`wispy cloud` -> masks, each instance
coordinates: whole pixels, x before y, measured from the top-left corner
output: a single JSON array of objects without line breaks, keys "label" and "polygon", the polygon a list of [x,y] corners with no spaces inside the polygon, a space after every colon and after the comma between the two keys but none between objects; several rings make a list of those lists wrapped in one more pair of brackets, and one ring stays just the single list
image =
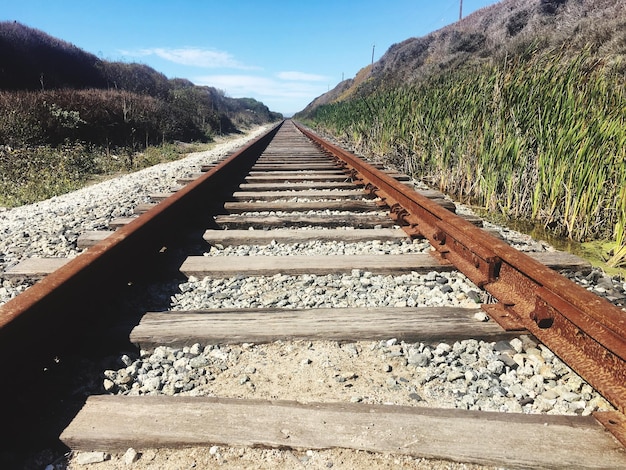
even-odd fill
[{"label": "wispy cloud", "polygon": [[229,96],[238,97],[252,97],[261,101],[268,105],[270,109],[286,111],[296,111],[302,109],[311,101],[328,90],[328,85],[329,78],[324,76],[297,72],[280,72],[272,76],[238,74],[210,75],[191,78],[193,82],[199,85],[211,86],[225,91]]},{"label": "wispy cloud", "polygon": [[293,98],[308,97],[312,94],[319,94],[325,87],[318,82],[312,83],[301,81],[280,79],[280,74],[278,74],[278,79],[270,77],[250,75],[213,75],[198,77],[192,80],[195,84],[212,86],[224,90],[232,96],[248,96],[252,95],[259,96],[289,97]]},{"label": "wispy cloud", "polygon": [[137,57],[156,56],[169,61],[182,65],[199,67],[204,68],[227,68],[249,70],[256,70],[260,68],[243,64],[235,59],[231,54],[223,51],[190,47],[185,48],[150,48],[131,51],[121,51],[124,55],[132,57]]}]

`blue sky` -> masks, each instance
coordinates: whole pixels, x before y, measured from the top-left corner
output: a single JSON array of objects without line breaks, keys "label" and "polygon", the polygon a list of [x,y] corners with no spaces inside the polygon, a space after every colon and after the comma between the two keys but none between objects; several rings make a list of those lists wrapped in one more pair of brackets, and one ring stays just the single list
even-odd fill
[{"label": "blue sky", "polygon": [[[316,97],[334,87],[343,78],[351,78],[371,61],[373,49],[375,61],[393,44],[411,37],[423,36],[457,20],[459,13],[459,0],[177,0],[0,0],[0,20],[17,21],[69,42],[106,60],[144,63],[172,78],[186,78],[198,85],[209,85],[223,90],[231,97],[252,97],[267,104],[271,110],[289,114],[301,110]],[[496,0],[463,0],[464,16],[482,7],[496,3]]]}]

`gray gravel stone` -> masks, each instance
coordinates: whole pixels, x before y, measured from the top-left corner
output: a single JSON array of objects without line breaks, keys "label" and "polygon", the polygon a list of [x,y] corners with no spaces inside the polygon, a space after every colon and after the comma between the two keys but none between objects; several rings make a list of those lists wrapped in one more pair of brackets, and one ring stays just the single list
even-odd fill
[{"label": "gray gravel stone", "polygon": [[[387,376],[387,386],[401,390],[413,400],[436,404],[443,396],[454,396],[454,406],[467,409],[584,414],[608,407],[606,402],[547,349],[530,338],[522,336],[507,343],[494,344],[469,340],[448,344],[407,344],[396,339],[372,343],[370,349],[381,354],[395,376]],[[412,273],[395,276],[374,275],[362,269],[345,275],[311,276],[235,277],[228,279],[191,279],[178,285],[179,292],[170,299],[172,310],[274,307],[288,308],[452,305],[474,307],[483,300],[480,290],[460,273]],[[130,215],[137,204],[148,201],[149,193],[168,190],[190,165],[207,163],[207,153],[105,182],[40,203],[0,212],[0,275],[8,267],[30,256],[77,256],[76,239],[85,230],[105,229],[112,218]],[[183,349],[159,347],[152,351],[142,351],[138,360],[127,355],[119,358],[122,369],[104,371],[101,384],[106,392],[125,394],[196,394],[226,371],[244,386],[253,388],[254,366],[239,364],[242,348],[264,354],[262,344],[236,347],[196,344]],[[211,247],[205,256],[285,256],[297,254],[355,254],[359,253],[394,254],[425,252],[430,249],[426,242],[310,242],[294,245],[273,243],[269,246]],[[587,289],[599,292],[617,305],[625,305],[626,284],[595,269],[591,274],[563,273]],[[547,244],[510,230],[486,223],[487,228],[495,228],[515,247],[523,251],[551,251]],[[14,284],[0,277],[0,305],[27,288],[29,283]],[[351,372],[339,371],[334,386],[342,387],[352,382]],[[355,361],[359,358],[359,344],[343,346]],[[241,139],[213,154],[214,158],[242,144],[247,139]],[[301,365],[310,368],[324,366],[305,358]],[[349,400],[364,401],[366,395],[353,395]],[[166,293],[172,285],[153,287]],[[467,209],[460,205],[457,211],[462,214]]]},{"label": "gray gravel stone", "polygon": [[[510,341],[494,343],[472,340],[468,340],[431,345],[423,343],[405,343],[394,338],[384,341],[373,342],[366,348],[357,342],[339,346],[347,356],[357,361],[361,348],[379,352],[386,372],[395,374],[386,377],[383,386],[392,391],[405,391],[412,401],[426,401],[433,406],[453,398],[454,407],[467,409],[533,413],[590,414],[594,411],[610,409],[608,403],[557,358],[549,354],[528,336],[521,336]],[[181,364],[187,358],[170,360],[185,352],[174,348],[158,347],[152,352],[144,350],[131,366],[115,371],[106,371],[104,380],[114,377],[117,387],[116,394],[179,394],[198,395],[218,375],[229,369],[238,371],[231,376],[241,385],[254,390],[252,376],[258,373],[256,366],[246,362],[238,366],[243,348],[217,345],[209,345],[203,348],[198,345],[195,349],[203,352],[190,360],[202,358],[204,365],[197,369],[183,368],[176,372],[174,364]],[[351,386],[360,376],[352,369],[334,373],[333,380],[337,387]],[[299,360],[300,367],[334,367],[331,363],[314,361],[306,357]],[[249,345],[244,349],[258,357],[264,357],[270,345]],[[521,347],[521,352],[514,354],[514,368],[502,360]],[[285,349],[286,354],[297,354],[299,350],[289,345]],[[355,402],[363,401],[365,397],[353,394],[348,400]],[[127,375],[127,369],[135,366],[137,377]],[[315,343],[309,341],[308,347],[315,351]],[[542,368],[540,374],[535,370],[536,366]]]},{"label": "gray gravel stone", "polygon": [[54,197],[44,201],[11,209],[0,208],[0,292],[0,306],[23,291],[32,284],[26,280],[18,283],[4,279],[1,274],[7,269],[28,258],[35,257],[74,257],[82,252],[75,246],[80,233],[93,230],[107,230],[112,218],[132,216],[137,205],[150,201],[149,194],[157,192],[168,192],[176,185],[177,178],[238,148],[268,128],[264,126],[245,136],[219,144],[212,150],[196,153],[178,161],[161,164],[133,173],[98,183],[64,195]]}]

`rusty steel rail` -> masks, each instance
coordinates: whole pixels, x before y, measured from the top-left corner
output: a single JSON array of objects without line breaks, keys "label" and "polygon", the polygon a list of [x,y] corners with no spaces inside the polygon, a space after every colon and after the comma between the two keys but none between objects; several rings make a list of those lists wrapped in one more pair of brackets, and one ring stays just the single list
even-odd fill
[{"label": "rusty steel rail", "polygon": [[[509,330],[526,329],[544,343],[617,408],[620,412],[596,413],[597,418],[626,446],[626,313],[555,272],[434,203],[353,155],[299,126],[300,130],[326,152],[336,157],[353,177],[390,207],[391,213],[409,235],[426,237],[434,246],[442,262],[453,264],[471,280],[494,296],[500,303],[483,306],[492,318]],[[207,216],[196,210],[224,194],[251,166],[279,129],[279,124],[196,180],[42,280],[0,308],[0,352],[9,358],[27,338],[33,344],[62,332],[64,339],[74,339],[81,334],[80,323],[89,325],[95,307],[107,293],[101,293],[103,285],[126,285],[132,277],[139,278],[139,265],[145,264],[145,256],[156,257],[169,237],[174,237],[180,226]],[[144,266],[142,274],[150,270]]]},{"label": "rusty steel rail", "polygon": [[23,350],[23,343],[27,338],[33,348],[31,359],[39,360],[38,351],[44,348],[49,349],[53,340],[57,345],[77,339],[81,334],[81,329],[97,321],[94,314],[103,297],[108,299],[111,294],[106,289],[128,284],[150,270],[150,259],[157,257],[167,240],[175,237],[181,226],[189,226],[190,221],[208,216],[197,209],[223,194],[237,179],[237,175],[243,177],[272,139],[282,124],[282,122],[220,163],[214,168],[103,240],[27,289],[21,294],[0,307],[0,353],[10,355],[16,346]]},{"label": "rusty steel rail", "polygon": [[409,235],[427,237],[443,262],[451,263],[476,284],[491,294],[500,303],[483,306],[492,318],[509,330],[526,329],[546,345],[588,382],[623,414],[602,419],[626,446],[626,422],[622,417],[626,410],[626,312],[581,287],[554,271],[446,210],[346,151],[322,139],[302,126],[297,127],[325,151],[340,160],[355,180],[359,181],[371,192],[382,199],[390,209],[393,216]]}]

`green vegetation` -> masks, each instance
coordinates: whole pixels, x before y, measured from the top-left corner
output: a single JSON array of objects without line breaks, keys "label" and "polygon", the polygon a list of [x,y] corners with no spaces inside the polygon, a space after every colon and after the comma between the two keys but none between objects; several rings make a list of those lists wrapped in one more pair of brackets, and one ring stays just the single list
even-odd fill
[{"label": "green vegetation", "polygon": [[139,153],[124,149],[117,153],[107,152],[104,148],[88,147],[79,143],[64,145],[13,149],[9,147],[0,147],[0,207],[13,207],[39,201],[75,190],[101,177],[142,169],[159,163],[176,160],[191,151],[197,150],[205,146],[197,144],[193,146],[183,146],[175,144],[166,144],[159,146],[152,146]]},{"label": "green vegetation", "polygon": [[576,56],[567,56],[560,47],[541,51],[531,47],[525,53],[504,59],[493,65],[478,65],[457,69],[408,86],[379,88],[371,94],[345,101],[320,106],[309,113],[308,123],[349,140],[363,151],[394,158],[412,174],[464,200],[510,217],[539,221],[556,232],[576,240],[613,239],[613,265],[624,263],[626,236],[626,91],[623,75],[616,67],[596,58],[587,50]]},{"label": "green vegetation", "polygon": [[378,154],[423,180],[459,196],[462,200],[482,206],[485,214],[545,227],[556,235],[600,246],[603,258],[612,266],[626,265],[626,179],[625,140],[626,3],[620,0],[503,0],[423,37],[411,38],[391,46],[379,60],[315,100],[294,117],[349,141],[363,153]]},{"label": "green vegetation", "polygon": [[[193,86],[173,86],[167,97],[163,98],[121,90],[104,90],[94,89],[80,90],[68,89],[44,91],[0,91],[0,144],[16,147],[43,145],[57,145],[69,142],[85,142],[108,148],[122,147],[140,149],[148,146],[176,140],[185,141],[209,141],[215,135],[239,132],[239,128],[260,124],[277,119],[260,103],[253,100],[231,100],[217,90]],[[266,110],[256,111],[255,106]]]},{"label": "green vegetation", "polygon": [[172,143],[176,141],[193,142],[210,142],[215,135],[238,133],[242,129],[282,119],[280,114],[271,112],[264,104],[250,98],[232,99],[216,88],[197,86],[185,79],[167,79],[164,75],[145,65],[132,63],[108,62],[42,32],[14,22],[0,22],[0,167],[0,206],[13,206],[36,201],[76,189],[97,176],[138,169],[179,155]]}]

